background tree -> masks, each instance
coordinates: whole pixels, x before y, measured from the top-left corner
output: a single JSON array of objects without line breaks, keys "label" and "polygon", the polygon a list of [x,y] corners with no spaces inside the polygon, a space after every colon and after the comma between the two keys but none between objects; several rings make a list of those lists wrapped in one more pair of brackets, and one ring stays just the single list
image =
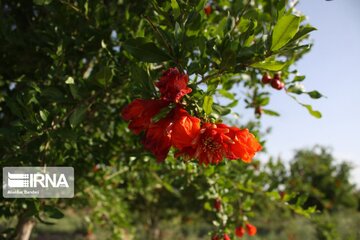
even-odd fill
[{"label": "background tree", "polygon": [[304,203],[304,207],[316,206],[317,209],[321,211],[325,210],[334,211],[344,208],[357,208],[357,200],[355,194],[355,185],[350,182],[350,173],[351,167],[347,162],[337,163],[336,162],[329,149],[317,146],[312,149],[306,149],[297,151],[290,165],[290,174],[287,187],[289,190],[297,192],[301,195],[307,195],[308,199]]},{"label": "background tree", "polygon": [[[359,218],[357,207],[357,191],[354,184],[351,183],[350,178],[351,165],[346,162],[341,162],[335,159],[330,149],[322,146],[315,146],[311,148],[300,149],[296,151],[292,160],[287,164],[279,159],[275,161],[271,160],[265,164],[263,171],[265,175],[266,182],[272,182],[267,186],[273,191],[278,191],[282,199],[292,198],[289,202],[300,204],[304,209],[315,207],[317,211],[308,222],[303,219],[297,218],[294,213],[286,209],[280,209],[271,204],[267,204],[261,201],[257,201],[260,205],[257,211],[262,214],[262,219],[259,219],[258,226],[268,226],[263,229],[266,234],[266,239],[300,238],[329,240],[332,239],[357,239],[360,233],[355,226]],[[300,229],[295,228],[298,225],[302,225]]]}]

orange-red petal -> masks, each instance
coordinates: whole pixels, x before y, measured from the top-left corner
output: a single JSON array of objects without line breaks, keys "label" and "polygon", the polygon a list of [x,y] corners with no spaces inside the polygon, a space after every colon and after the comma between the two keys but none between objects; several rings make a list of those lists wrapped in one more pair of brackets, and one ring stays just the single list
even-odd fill
[{"label": "orange-red petal", "polygon": [[256,235],[257,231],[257,228],[253,225],[249,223],[246,224],[246,229],[247,233],[249,236],[253,236]]},{"label": "orange-red petal", "polygon": [[248,129],[239,129],[232,127],[229,136],[231,137],[234,142],[234,144],[230,145],[230,146],[227,157],[230,159],[241,159],[245,162],[248,163],[252,161],[252,159],[256,153],[262,149],[262,147],[256,139],[254,135],[250,133]]},{"label": "orange-red petal", "polygon": [[146,100],[140,99],[136,99],[128,105],[122,110],[121,114],[124,120],[130,121],[129,128],[131,130],[136,134],[138,134],[142,131],[147,129],[151,122],[152,117],[159,113],[162,108],[169,105],[169,102],[162,100],[152,100],[154,99]]},{"label": "orange-red petal", "polygon": [[150,124],[150,125],[147,131],[144,139],[143,142],[144,147],[151,152],[152,152],[159,162],[160,162],[164,161],[167,156],[171,146],[171,132],[170,128],[171,124],[171,119],[167,118],[164,118],[155,123]]},{"label": "orange-red petal", "polygon": [[181,108],[177,108],[175,111],[174,117],[175,119],[172,126],[172,139],[171,139],[173,146],[180,150],[181,150],[186,147],[191,146],[192,141],[198,136],[200,129],[200,119],[195,117],[193,117],[185,110]]},{"label": "orange-red petal", "polygon": [[235,235],[240,238],[244,236],[245,232],[245,230],[242,226],[238,226],[235,230]]}]

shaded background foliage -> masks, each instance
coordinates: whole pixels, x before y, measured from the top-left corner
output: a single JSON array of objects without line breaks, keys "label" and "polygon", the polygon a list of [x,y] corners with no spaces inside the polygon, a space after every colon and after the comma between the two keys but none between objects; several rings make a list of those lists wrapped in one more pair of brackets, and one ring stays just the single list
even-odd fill
[{"label": "shaded background foliage", "polygon": [[[5,221],[3,238],[15,237],[16,218],[35,219],[39,225],[50,224],[63,217],[59,209],[65,209],[67,219],[80,214],[88,236],[102,229],[107,230],[106,238],[161,239],[164,223],[185,224],[203,221],[196,239],[209,236],[208,231],[233,234],[234,227],[249,219],[255,219],[265,211],[264,206],[277,209],[289,217],[294,212],[308,216],[313,210],[313,203],[320,209],[333,209],[356,206],[348,179],[349,165],[333,166],[331,156],[326,151],[316,155],[306,150],[298,152],[289,173],[281,162],[269,163],[265,172],[257,160],[248,165],[238,162],[225,162],[217,166],[202,167],[193,162],[184,162],[169,156],[164,164],[157,164],[151,155],[143,149],[139,138],[130,133],[125,122],[119,116],[120,109],[134,99],[157,97],[154,84],[163,70],[175,66],[189,74],[192,89],[190,111],[206,119],[219,120],[221,115],[228,121],[242,127],[248,126],[258,137],[262,136],[260,120],[247,123],[231,110],[240,100],[255,111],[257,118],[262,114],[279,115],[266,107],[274,90],[259,81],[266,70],[273,74],[280,70],[289,95],[306,94],[315,99],[322,96],[318,91],[304,92],[295,84],[304,80],[304,76],[298,76],[293,64],[311,49],[306,37],[314,28],[303,22],[305,18],[292,15],[294,9],[285,1],[211,1],[212,13],[207,16],[203,10],[207,1],[77,1],[26,0],[20,1],[1,1],[0,36],[0,142],[1,166],[74,166],[76,178],[76,194],[74,199],[1,199],[0,213]],[[294,23],[285,39],[275,41],[274,28],[283,29],[277,22],[285,15]],[[216,198],[221,198],[222,211],[214,211],[213,203]],[[322,116],[309,105],[301,103],[315,117]],[[320,162],[317,172],[313,172],[313,158]],[[267,233],[259,218],[260,236]],[[189,236],[185,228],[178,238]],[[294,193],[311,196],[307,200]],[[237,93],[235,86],[243,90]],[[285,189],[286,195],[278,194]]]}]

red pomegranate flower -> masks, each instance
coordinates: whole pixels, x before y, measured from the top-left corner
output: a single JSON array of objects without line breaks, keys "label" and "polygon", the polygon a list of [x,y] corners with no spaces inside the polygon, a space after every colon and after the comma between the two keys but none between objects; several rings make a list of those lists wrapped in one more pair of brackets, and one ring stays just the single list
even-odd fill
[{"label": "red pomegranate flower", "polygon": [[228,234],[225,233],[223,237],[223,240],[231,240]]},{"label": "red pomegranate flower", "polygon": [[247,223],[246,226],[246,230],[249,236],[253,236],[257,233],[257,229],[254,225]]},{"label": "red pomegranate flower", "polygon": [[227,158],[232,159],[243,159],[241,160],[247,163],[251,162],[251,161],[254,156],[256,152],[261,151],[262,147],[256,139],[254,135],[250,133],[248,129],[239,129],[235,127],[231,127],[229,132],[227,135],[233,140],[234,144],[231,144],[227,155]]},{"label": "red pomegranate flower", "polygon": [[160,162],[164,161],[167,156],[171,146],[171,127],[172,119],[169,117],[165,117],[167,118],[162,119],[155,123],[150,124],[150,125],[147,131],[144,139],[143,142],[144,147],[151,152],[152,152],[159,162]]},{"label": "red pomegranate flower", "polygon": [[220,198],[216,198],[214,202],[214,208],[218,211],[220,211],[222,206],[221,199]]},{"label": "red pomegranate flower", "polygon": [[175,109],[174,118],[174,122],[172,126],[172,145],[180,150],[181,150],[185,147],[191,146],[192,141],[196,138],[199,133],[200,129],[200,119],[195,117],[192,117],[187,111],[179,107]]},{"label": "red pomegranate flower", "polygon": [[136,134],[138,134],[142,131],[148,128],[148,127],[151,122],[151,118],[155,116],[161,109],[169,104],[169,102],[162,100],[150,100],[136,99],[128,105],[122,110],[121,114],[124,120],[130,121],[129,128],[131,130]]},{"label": "red pomegranate flower", "polygon": [[164,118],[155,123],[150,124],[143,141],[145,148],[152,152],[156,157],[159,162],[163,161],[166,157],[168,153],[171,146],[172,145],[179,148],[192,142],[192,141],[197,135],[199,131],[200,127],[200,119],[193,117],[184,109],[180,107],[176,107]]},{"label": "red pomegranate flower", "polygon": [[178,153],[178,155],[183,155],[186,157],[194,158],[198,159],[200,164],[204,163],[205,165],[212,164],[217,164],[221,162],[226,153],[226,149],[227,149],[226,145],[231,143],[231,139],[224,134],[229,131],[228,129],[218,128],[216,124],[204,123],[200,131],[198,136],[192,141],[192,146],[184,148],[183,150]]},{"label": "red pomegranate flower", "polygon": [[208,16],[211,14],[212,10],[212,8],[210,4],[209,4],[205,6],[204,9],[205,14]]},{"label": "red pomegranate flower", "polygon": [[217,235],[213,235],[215,236],[212,236],[211,240],[220,240],[220,237]]},{"label": "red pomegranate flower", "polygon": [[238,226],[235,230],[235,235],[240,238],[244,236],[245,232],[245,230],[242,226]]},{"label": "red pomegranate flower", "polygon": [[177,155],[183,155],[186,157],[198,159],[201,164],[219,164],[225,156],[230,159],[241,159],[245,162],[250,162],[257,151],[261,150],[261,146],[253,135],[246,129],[241,130],[237,128],[228,126],[224,124],[216,124],[204,123],[197,137],[192,142],[192,146],[183,148]]},{"label": "red pomegranate flower", "polygon": [[176,68],[171,68],[164,72],[159,81],[155,84],[158,88],[161,94],[162,99],[174,102],[179,102],[182,97],[187,94],[193,91],[192,90],[192,89],[188,87],[187,86],[189,79],[188,80],[188,75],[180,73],[178,69]]}]

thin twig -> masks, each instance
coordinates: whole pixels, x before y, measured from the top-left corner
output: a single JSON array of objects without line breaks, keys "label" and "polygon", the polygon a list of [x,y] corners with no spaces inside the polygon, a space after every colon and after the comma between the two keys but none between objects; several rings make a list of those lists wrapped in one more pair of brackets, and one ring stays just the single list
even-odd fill
[{"label": "thin twig", "polygon": [[201,81],[198,82],[198,84],[204,83],[205,82],[213,78],[215,78],[219,77],[220,74],[224,73],[224,70],[220,69],[220,70],[214,73],[208,75],[202,78]]},{"label": "thin twig", "polygon": [[179,62],[177,58],[176,59],[172,48],[161,33],[148,16],[145,16],[145,18],[149,23],[151,27],[154,31],[160,37],[162,41],[165,45],[168,50],[169,53],[172,59],[180,69],[182,73],[184,69],[184,68]]},{"label": "thin twig", "polygon": [[172,57],[173,55],[173,51],[171,47],[168,43],[164,37],[161,33],[153,23],[149,17],[147,16],[145,16],[145,18],[149,23],[154,31],[158,34],[167,48],[169,52],[171,55]]},{"label": "thin twig", "polygon": [[72,4],[66,1],[62,0],[60,0],[60,2],[66,5],[83,16],[88,20],[89,20],[87,16],[78,8]]}]

